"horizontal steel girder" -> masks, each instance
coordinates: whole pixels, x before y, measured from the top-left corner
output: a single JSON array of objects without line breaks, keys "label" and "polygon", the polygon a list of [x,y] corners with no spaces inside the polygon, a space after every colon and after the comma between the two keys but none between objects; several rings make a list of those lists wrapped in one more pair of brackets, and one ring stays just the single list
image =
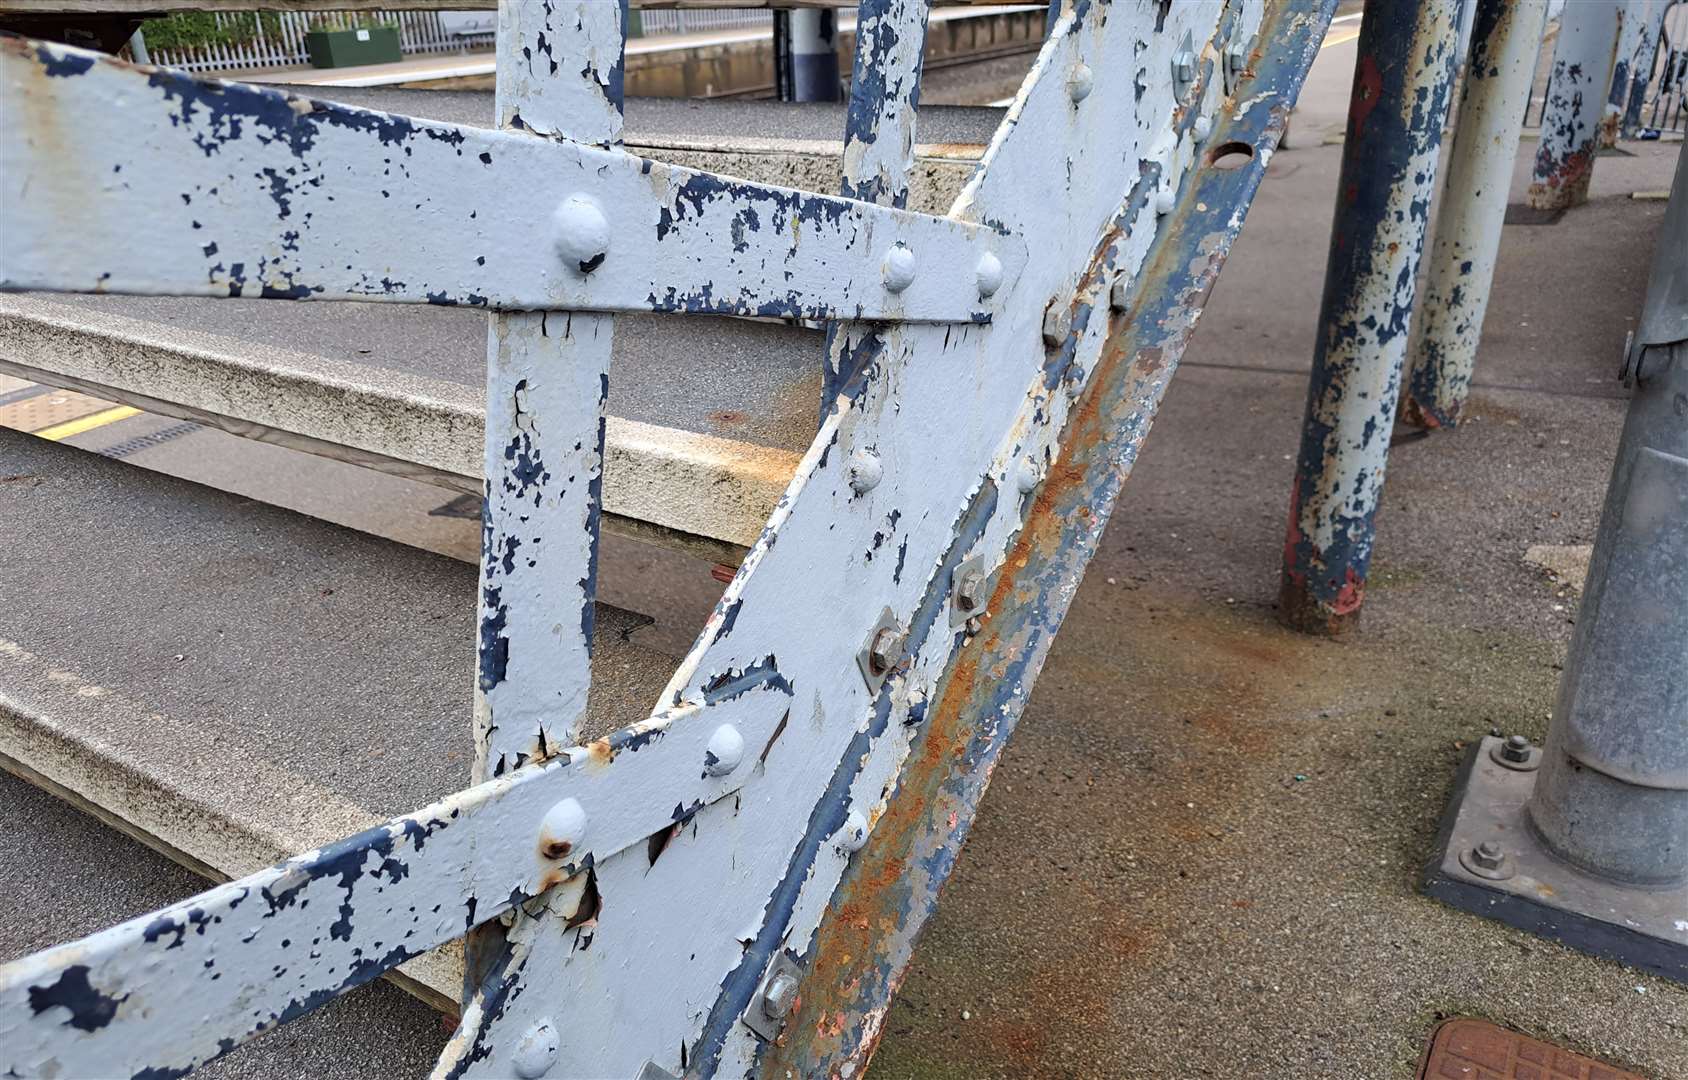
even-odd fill
[{"label": "horizontal steel girder", "polygon": [[[784,726],[792,695],[783,682],[750,674],[707,704],[674,709],[611,736],[450,796],[430,807],[75,942],[0,966],[0,1074],[11,1076],[178,1075],[550,889],[549,904],[579,893],[591,866],[734,793],[761,773],[753,754],[766,755]],[[724,725],[733,727],[739,760],[724,759],[717,734]]]},{"label": "horizontal steel girder", "polygon": [[418,120],[126,64],[73,48],[17,40],[0,43],[0,84],[8,122],[0,130],[0,217],[8,223],[0,249],[0,289],[306,299],[359,299],[523,309],[701,313],[894,321],[987,322],[1013,291],[1011,285],[981,300],[974,267],[987,253],[999,260],[1010,284],[1025,261],[1021,241],[990,227],[727,178],[574,142]]}]

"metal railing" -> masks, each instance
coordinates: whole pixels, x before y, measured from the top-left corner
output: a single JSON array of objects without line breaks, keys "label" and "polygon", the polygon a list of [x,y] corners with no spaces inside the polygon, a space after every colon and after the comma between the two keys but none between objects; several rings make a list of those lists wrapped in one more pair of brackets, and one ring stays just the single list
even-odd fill
[{"label": "metal railing", "polygon": [[[311,30],[324,25],[334,26],[337,17],[353,13],[310,11],[286,11],[255,15],[247,12],[219,11],[211,15],[224,40],[189,46],[168,47],[148,42],[149,62],[197,72],[292,67],[310,64],[305,38]],[[466,34],[452,30],[436,11],[372,10],[355,13],[359,25],[388,24],[398,29],[402,51],[407,55],[438,54],[491,49],[496,41],[494,32]],[[682,34],[743,28],[772,27],[773,13],[766,9],[641,9],[636,24],[643,35]]]}]

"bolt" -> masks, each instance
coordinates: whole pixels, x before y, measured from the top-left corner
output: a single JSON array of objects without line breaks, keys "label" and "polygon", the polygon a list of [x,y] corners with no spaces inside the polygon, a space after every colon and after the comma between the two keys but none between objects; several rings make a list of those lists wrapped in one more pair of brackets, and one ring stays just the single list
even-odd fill
[{"label": "bolt", "polygon": [[1156,194],[1156,212],[1160,215],[1168,214],[1175,208],[1176,200],[1174,192],[1169,189],[1163,189]]},{"label": "bolt", "polygon": [[972,635],[977,635],[982,628],[982,619],[978,616],[973,616],[968,618],[965,624],[965,628],[968,633]]},{"label": "bolt", "polygon": [[524,1080],[535,1080],[548,1072],[557,1059],[560,1047],[558,1035],[554,1023],[548,1018],[543,1018],[528,1029],[516,1047],[511,1060],[513,1071]]},{"label": "bolt", "polygon": [[1021,459],[1018,466],[1016,478],[1017,487],[1021,493],[1026,494],[1034,490],[1041,481],[1041,471],[1037,465],[1029,456]]},{"label": "bolt", "polygon": [[991,297],[1001,286],[1003,279],[1003,267],[998,257],[988,252],[980,257],[976,264],[975,271],[976,282],[980,298]]},{"label": "bolt", "polygon": [[742,734],[732,724],[723,724],[713,732],[707,744],[703,770],[710,776],[721,777],[731,774],[741,763],[744,755],[745,743]]},{"label": "bolt", "polygon": [[892,293],[902,293],[913,281],[916,274],[916,262],[914,252],[905,244],[899,242],[892,245],[885,257],[882,268],[884,283],[887,290]]},{"label": "bolt", "polygon": [[984,585],[984,577],[978,570],[974,569],[965,573],[957,584],[955,602],[962,611],[971,612],[979,606],[982,598],[980,594]]},{"label": "bolt", "polygon": [[1045,312],[1042,329],[1043,341],[1047,347],[1054,348],[1064,343],[1071,331],[1072,318],[1070,306],[1058,297],[1050,303]]},{"label": "bolt", "polygon": [[1505,861],[1505,853],[1499,844],[1492,840],[1485,840],[1477,845],[1472,852],[1472,860],[1476,865],[1489,870],[1498,870]]},{"label": "bolt", "polygon": [[1206,116],[1197,116],[1194,121],[1192,127],[1193,141],[1199,144],[1206,141],[1210,134],[1212,125],[1210,118]]},{"label": "bolt", "polygon": [[889,671],[896,657],[899,644],[897,633],[894,629],[887,627],[880,629],[875,635],[869,650],[868,661],[870,670],[877,676],[882,675]]},{"label": "bolt", "polygon": [[1116,311],[1123,311],[1129,306],[1130,290],[1131,283],[1129,277],[1122,273],[1115,277],[1110,287],[1109,298],[1110,307]]},{"label": "bolt", "polygon": [[1501,750],[1502,756],[1507,760],[1519,763],[1528,762],[1532,748],[1529,738],[1520,734],[1513,734],[1507,738]]},{"label": "bolt", "polygon": [[540,825],[540,852],[547,860],[562,860],[578,849],[585,836],[587,825],[587,817],[581,804],[573,798],[565,798],[554,805],[548,810]]},{"label": "bolt", "polygon": [[610,237],[607,219],[595,200],[588,195],[578,193],[567,196],[553,214],[554,242],[556,249],[565,262],[576,267],[581,274],[589,274],[601,264],[606,256]]},{"label": "bolt", "polygon": [[1225,68],[1228,79],[1235,82],[1247,68],[1248,52],[1244,45],[1239,43],[1228,46],[1224,54]]},{"label": "bolt", "polygon": [[1196,57],[1190,50],[1180,50],[1174,57],[1172,63],[1173,74],[1180,95],[1196,79]]},{"label": "bolt", "polygon": [[850,487],[857,495],[864,494],[877,486],[883,478],[883,465],[877,453],[868,449],[861,449],[852,454],[847,466],[847,479]]},{"label": "bolt", "polygon": [[1077,104],[1089,96],[1093,88],[1094,80],[1093,72],[1089,66],[1081,62],[1073,68],[1068,84],[1069,94],[1073,103]]},{"label": "bolt", "polygon": [[844,850],[853,853],[865,846],[870,827],[866,817],[858,809],[851,809],[848,814],[844,825],[839,834],[839,844]]},{"label": "bolt", "polygon": [[798,991],[798,983],[794,976],[784,971],[771,978],[763,993],[761,1008],[765,1015],[772,1019],[783,1020],[790,1014],[796,1002]]}]

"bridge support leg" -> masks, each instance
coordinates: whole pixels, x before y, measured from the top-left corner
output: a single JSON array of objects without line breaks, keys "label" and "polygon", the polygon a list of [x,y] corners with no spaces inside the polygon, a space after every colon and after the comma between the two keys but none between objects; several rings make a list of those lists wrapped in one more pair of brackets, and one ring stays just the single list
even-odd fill
[{"label": "bridge support leg", "polygon": [[1407,335],[1457,58],[1460,0],[1374,0],[1366,9],[1358,40],[1358,53],[1320,321],[1289,518],[1279,612],[1284,625],[1307,632],[1335,635],[1358,619],[1408,339]]},{"label": "bridge support leg", "polygon": [[1662,22],[1671,5],[1666,4],[1663,9],[1653,8],[1645,12],[1638,29],[1639,39],[1630,73],[1630,84],[1624,106],[1620,137],[1627,139],[1638,138],[1642,127],[1642,114],[1647,94],[1658,59],[1661,41]]},{"label": "bridge support leg", "polygon": [[836,18],[833,9],[800,8],[775,12],[774,49],[779,100],[796,102],[837,101],[840,97],[840,82],[836,48]]},{"label": "bridge support leg", "polygon": [[1443,843],[1427,877],[1427,891],[1453,904],[1688,982],[1688,664],[1688,427],[1682,423],[1681,402],[1688,399],[1688,298],[1663,295],[1688,272],[1688,161],[1684,158],[1661,236],[1632,368],[1636,382],[1595,542],[1588,582],[1544,748],[1536,751],[1520,736],[1486,739],[1469,762],[1443,828]]},{"label": "bridge support leg", "polygon": [[1515,157],[1547,16],[1547,0],[1476,0],[1474,32],[1423,296],[1414,328],[1408,394],[1403,404],[1403,420],[1427,428],[1454,427],[1469,390],[1499,246]]},{"label": "bridge support leg", "polygon": [[1619,12],[1619,23],[1609,90],[1599,127],[1599,145],[1602,150],[1616,147],[1635,71],[1641,65],[1646,28],[1652,20],[1652,0],[1625,0]]},{"label": "bridge support leg", "polygon": [[1585,203],[1598,139],[1598,128],[1611,83],[1618,38],[1619,0],[1580,0],[1565,6],[1547,90],[1537,154],[1528,196],[1529,206],[1546,210],[1564,209]]}]

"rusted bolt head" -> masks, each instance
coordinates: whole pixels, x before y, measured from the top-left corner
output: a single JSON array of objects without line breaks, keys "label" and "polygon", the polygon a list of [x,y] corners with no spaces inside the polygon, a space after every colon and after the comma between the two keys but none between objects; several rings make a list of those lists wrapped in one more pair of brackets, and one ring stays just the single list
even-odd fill
[{"label": "rusted bolt head", "polygon": [[584,275],[596,269],[606,257],[610,239],[609,225],[603,212],[594,199],[586,194],[576,193],[565,198],[553,215],[554,246],[566,265]]},{"label": "rusted bolt head", "polygon": [[1082,101],[1090,95],[1094,85],[1094,76],[1090,66],[1081,62],[1074,66],[1069,76],[1068,87],[1070,98],[1076,104]]},{"label": "rusted bolt head", "polygon": [[905,244],[899,242],[892,245],[884,259],[882,270],[885,287],[891,293],[901,293],[915,280],[917,266],[914,252]]},{"label": "rusted bolt head", "polygon": [[1172,66],[1174,79],[1181,85],[1187,85],[1193,82],[1196,76],[1196,59],[1193,53],[1188,50],[1181,50],[1173,57]]},{"label": "rusted bolt head", "polygon": [[864,494],[877,486],[883,478],[883,465],[878,454],[869,449],[861,449],[852,454],[847,466],[847,480],[852,490],[857,494]]},{"label": "rusted bolt head", "polygon": [[587,817],[581,804],[573,798],[565,798],[552,806],[541,821],[539,850],[542,856],[550,860],[563,860],[578,852],[586,834]]},{"label": "rusted bolt head", "polygon": [[1194,142],[1199,143],[1205,142],[1211,133],[1212,123],[1210,118],[1206,116],[1197,116],[1193,122],[1192,127],[1192,135]]},{"label": "rusted bolt head", "polygon": [[783,1020],[790,1014],[796,1002],[798,994],[798,984],[794,975],[782,971],[773,977],[765,988],[761,1005],[763,1013],[774,1020]]},{"label": "rusted bolt head", "polygon": [[524,1033],[512,1056],[511,1063],[514,1073],[523,1080],[534,1080],[545,1075],[557,1060],[560,1048],[560,1042],[555,1024],[550,1018],[542,1018]]},{"label": "rusted bolt head", "polygon": [[992,253],[986,251],[978,260],[975,267],[976,284],[980,298],[988,298],[1000,289],[1003,281],[1003,267],[999,258]]},{"label": "rusted bolt head", "polygon": [[1052,348],[1057,347],[1064,343],[1071,331],[1072,317],[1069,304],[1061,298],[1056,298],[1047,308],[1044,317],[1042,329],[1043,340],[1046,346]]},{"label": "rusted bolt head", "polygon": [[1510,761],[1523,763],[1529,760],[1532,747],[1529,738],[1520,734],[1513,734],[1506,739],[1501,751],[1503,757]]},{"label": "rusted bolt head", "polygon": [[1110,287],[1109,296],[1110,308],[1116,311],[1124,311],[1129,304],[1131,281],[1127,274],[1121,273],[1115,277]]},{"label": "rusted bolt head", "polygon": [[895,660],[900,643],[896,631],[887,627],[879,630],[875,635],[869,650],[868,660],[869,666],[875,675],[882,675],[889,671]]},{"label": "rusted bolt head", "polygon": [[731,774],[742,763],[745,747],[744,737],[733,724],[723,724],[716,728],[707,744],[704,763],[705,772],[709,775],[719,777]]},{"label": "rusted bolt head", "polygon": [[976,568],[965,573],[957,584],[955,602],[961,610],[970,612],[979,607],[983,599],[984,576]]},{"label": "rusted bolt head", "polygon": [[1505,859],[1505,853],[1499,844],[1492,840],[1487,840],[1476,845],[1472,852],[1472,861],[1485,869],[1494,870],[1500,868]]},{"label": "rusted bolt head", "polygon": [[867,818],[860,810],[852,809],[848,814],[845,823],[838,836],[838,842],[844,850],[853,853],[865,846],[870,827]]}]

